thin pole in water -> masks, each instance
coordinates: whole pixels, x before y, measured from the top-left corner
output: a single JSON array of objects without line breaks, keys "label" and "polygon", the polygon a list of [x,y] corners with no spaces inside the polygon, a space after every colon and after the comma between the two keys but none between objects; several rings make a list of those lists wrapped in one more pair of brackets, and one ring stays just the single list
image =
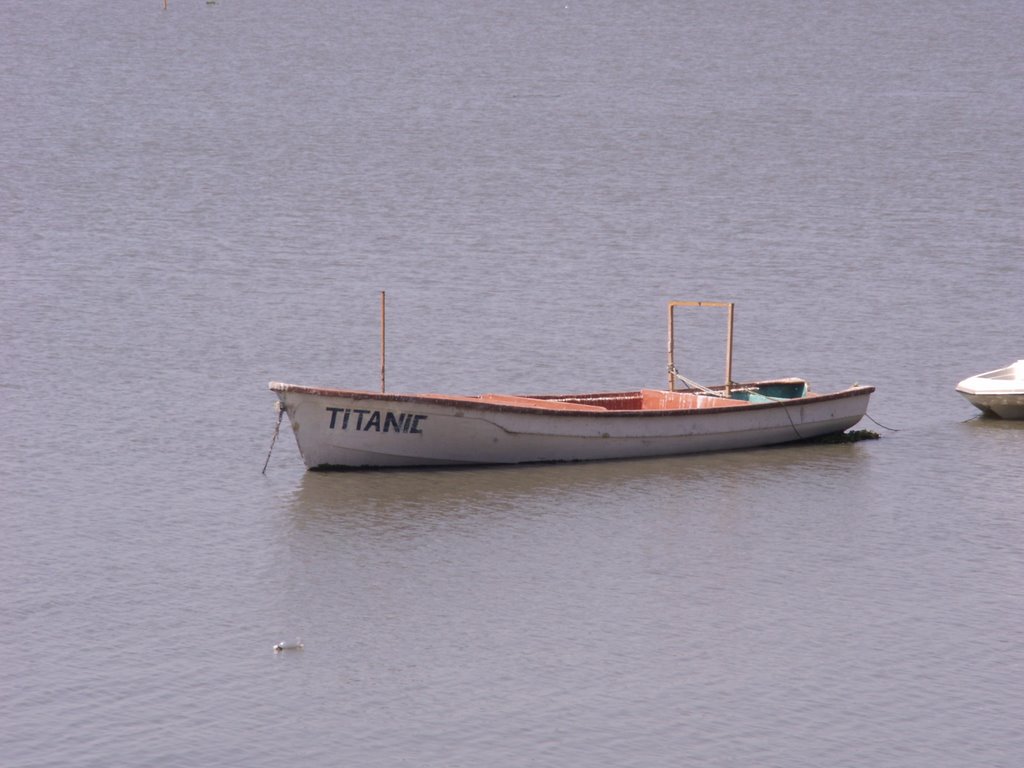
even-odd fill
[{"label": "thin pole in water", "polygon": [[380,291],[380,352],[381,366],[380,370],[381,388],[383,394],[386,390],[386,295],[385,291]]}]

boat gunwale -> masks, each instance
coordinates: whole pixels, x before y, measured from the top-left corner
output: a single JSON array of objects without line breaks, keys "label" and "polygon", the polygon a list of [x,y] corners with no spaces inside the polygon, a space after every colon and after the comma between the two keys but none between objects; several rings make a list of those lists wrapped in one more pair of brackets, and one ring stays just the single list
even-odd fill
[{"label": "boat gunwale", "polygon": [[[802,396],[755,403],[733,400],[727,405],[706,405],[700,408],[634,409],[603,410],[562,408],[491,402],[481,397],[433,394],[409,394],[298,385],[274,381],[269,384],[269,390],[279,393],[294,393],[325,397],[344,397],[364,401],[426,404],[493,412],[539,414],[561,417],[631,418],[703,413],[718,411],[739,412],[751,410],[766,410],[795,405],[803,405],[872,394],[875,390],[874,386],[856,385],[836,392],[807,394]],[[639,396],[639,390],[537,396],[524,395],[523,398],[563,402],[568,399],[631,397]],[[796,383],[805,380],[793,378],[732,384],[734,389]],[[676,390],[696,394],[708,394],[700,390]]]},{"label": "boat gunwale", "polygon": [[1024,382],[1024,359],[1020,359],[1001,368],[972,375],[958,382],[955,388],[958,392],[966,393],[989,394],[995,392],[1020,392]]},{"label": "boat gunwale", "polygon": [[[1024,385],[1018,384],[1011,387],[976,387],[971,385],[966,381],[956,385],[955,390],[961,394],[975,396],[999,396],[1003,397],[1012,396],[1024,396]],[[1012,380],[1018,382],[1021,380]]]}]

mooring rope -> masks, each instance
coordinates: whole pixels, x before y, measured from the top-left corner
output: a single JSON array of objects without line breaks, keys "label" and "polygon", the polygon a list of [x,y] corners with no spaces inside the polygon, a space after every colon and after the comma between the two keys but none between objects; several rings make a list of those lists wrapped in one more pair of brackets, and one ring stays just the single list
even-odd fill
[{"label": "mooring rope", "polygon": [[281,401],[277,401],[275,404],[275,409],[277,413],[277,419],[270,446],[262,472],[265,475],[276,440],[277,439],[285,410]]},{"label": "mooring rope", "polygon": [[784,412],[785,412],[792,428],[799,441],[805,439],[798,430],[788,409],[784,404],[782,407]]},{"label": "mooring rope", "polygon": [[882,424],[877,421],[866,412],[865,413],[865,417],[878,426],[889,431],[896,432],[900,431],[899,429],[886,426]]}]

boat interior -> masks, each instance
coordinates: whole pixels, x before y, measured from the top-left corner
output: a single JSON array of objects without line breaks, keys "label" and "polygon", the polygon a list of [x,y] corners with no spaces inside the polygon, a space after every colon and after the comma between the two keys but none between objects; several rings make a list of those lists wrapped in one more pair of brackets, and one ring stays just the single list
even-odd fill
[{"label": "boat interior", "polygon": [[709,391],[681,391],[642,389],[638,391],[618,393],[603,393],[560,396],[556,395],[522,396],[498,394],[485,394],[478,397],[480,401],[494,404],[541,408],[555,410],[590,411],[640,411],[687,410],[739,406],[755,403],[763,403],[802,397],[808,395],[808,386],[803,380],[759,385],[746,385],[732,389],[729,393]]}]

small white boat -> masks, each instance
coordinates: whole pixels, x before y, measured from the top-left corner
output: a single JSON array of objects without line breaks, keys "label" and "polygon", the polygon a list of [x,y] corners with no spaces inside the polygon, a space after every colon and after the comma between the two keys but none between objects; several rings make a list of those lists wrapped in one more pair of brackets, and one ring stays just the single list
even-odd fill
[{"label": "small white boat", "polygon": [[[873,387],[856,385],[834,393],[813,393],[804,379],[792,378],[737,384],[731,382],[732,304],[701,302],[672,302],[669,306],[669,389],[553,395],[484,394],[475,396],[381,393],[271,382],[268,387],[278,395],[280,412],[287,413],[304,463],[311,469],[557,462],[637,458],[749,448],[810,439],[841,432],[857,424],[865,414]],[[725,386],[674,390],[677,375],[673,357],[673,309],[678,306],[716,306],[729,308],[729,336]]]},{"label": "small white boat", "polygon": [[976,375],[963,380],[956,387],[956,391],[963,395],[969,402],[987,415],[993,415],[1006,419],[1024,419],[1024,360],[1020,360],[1003,368]]}]

